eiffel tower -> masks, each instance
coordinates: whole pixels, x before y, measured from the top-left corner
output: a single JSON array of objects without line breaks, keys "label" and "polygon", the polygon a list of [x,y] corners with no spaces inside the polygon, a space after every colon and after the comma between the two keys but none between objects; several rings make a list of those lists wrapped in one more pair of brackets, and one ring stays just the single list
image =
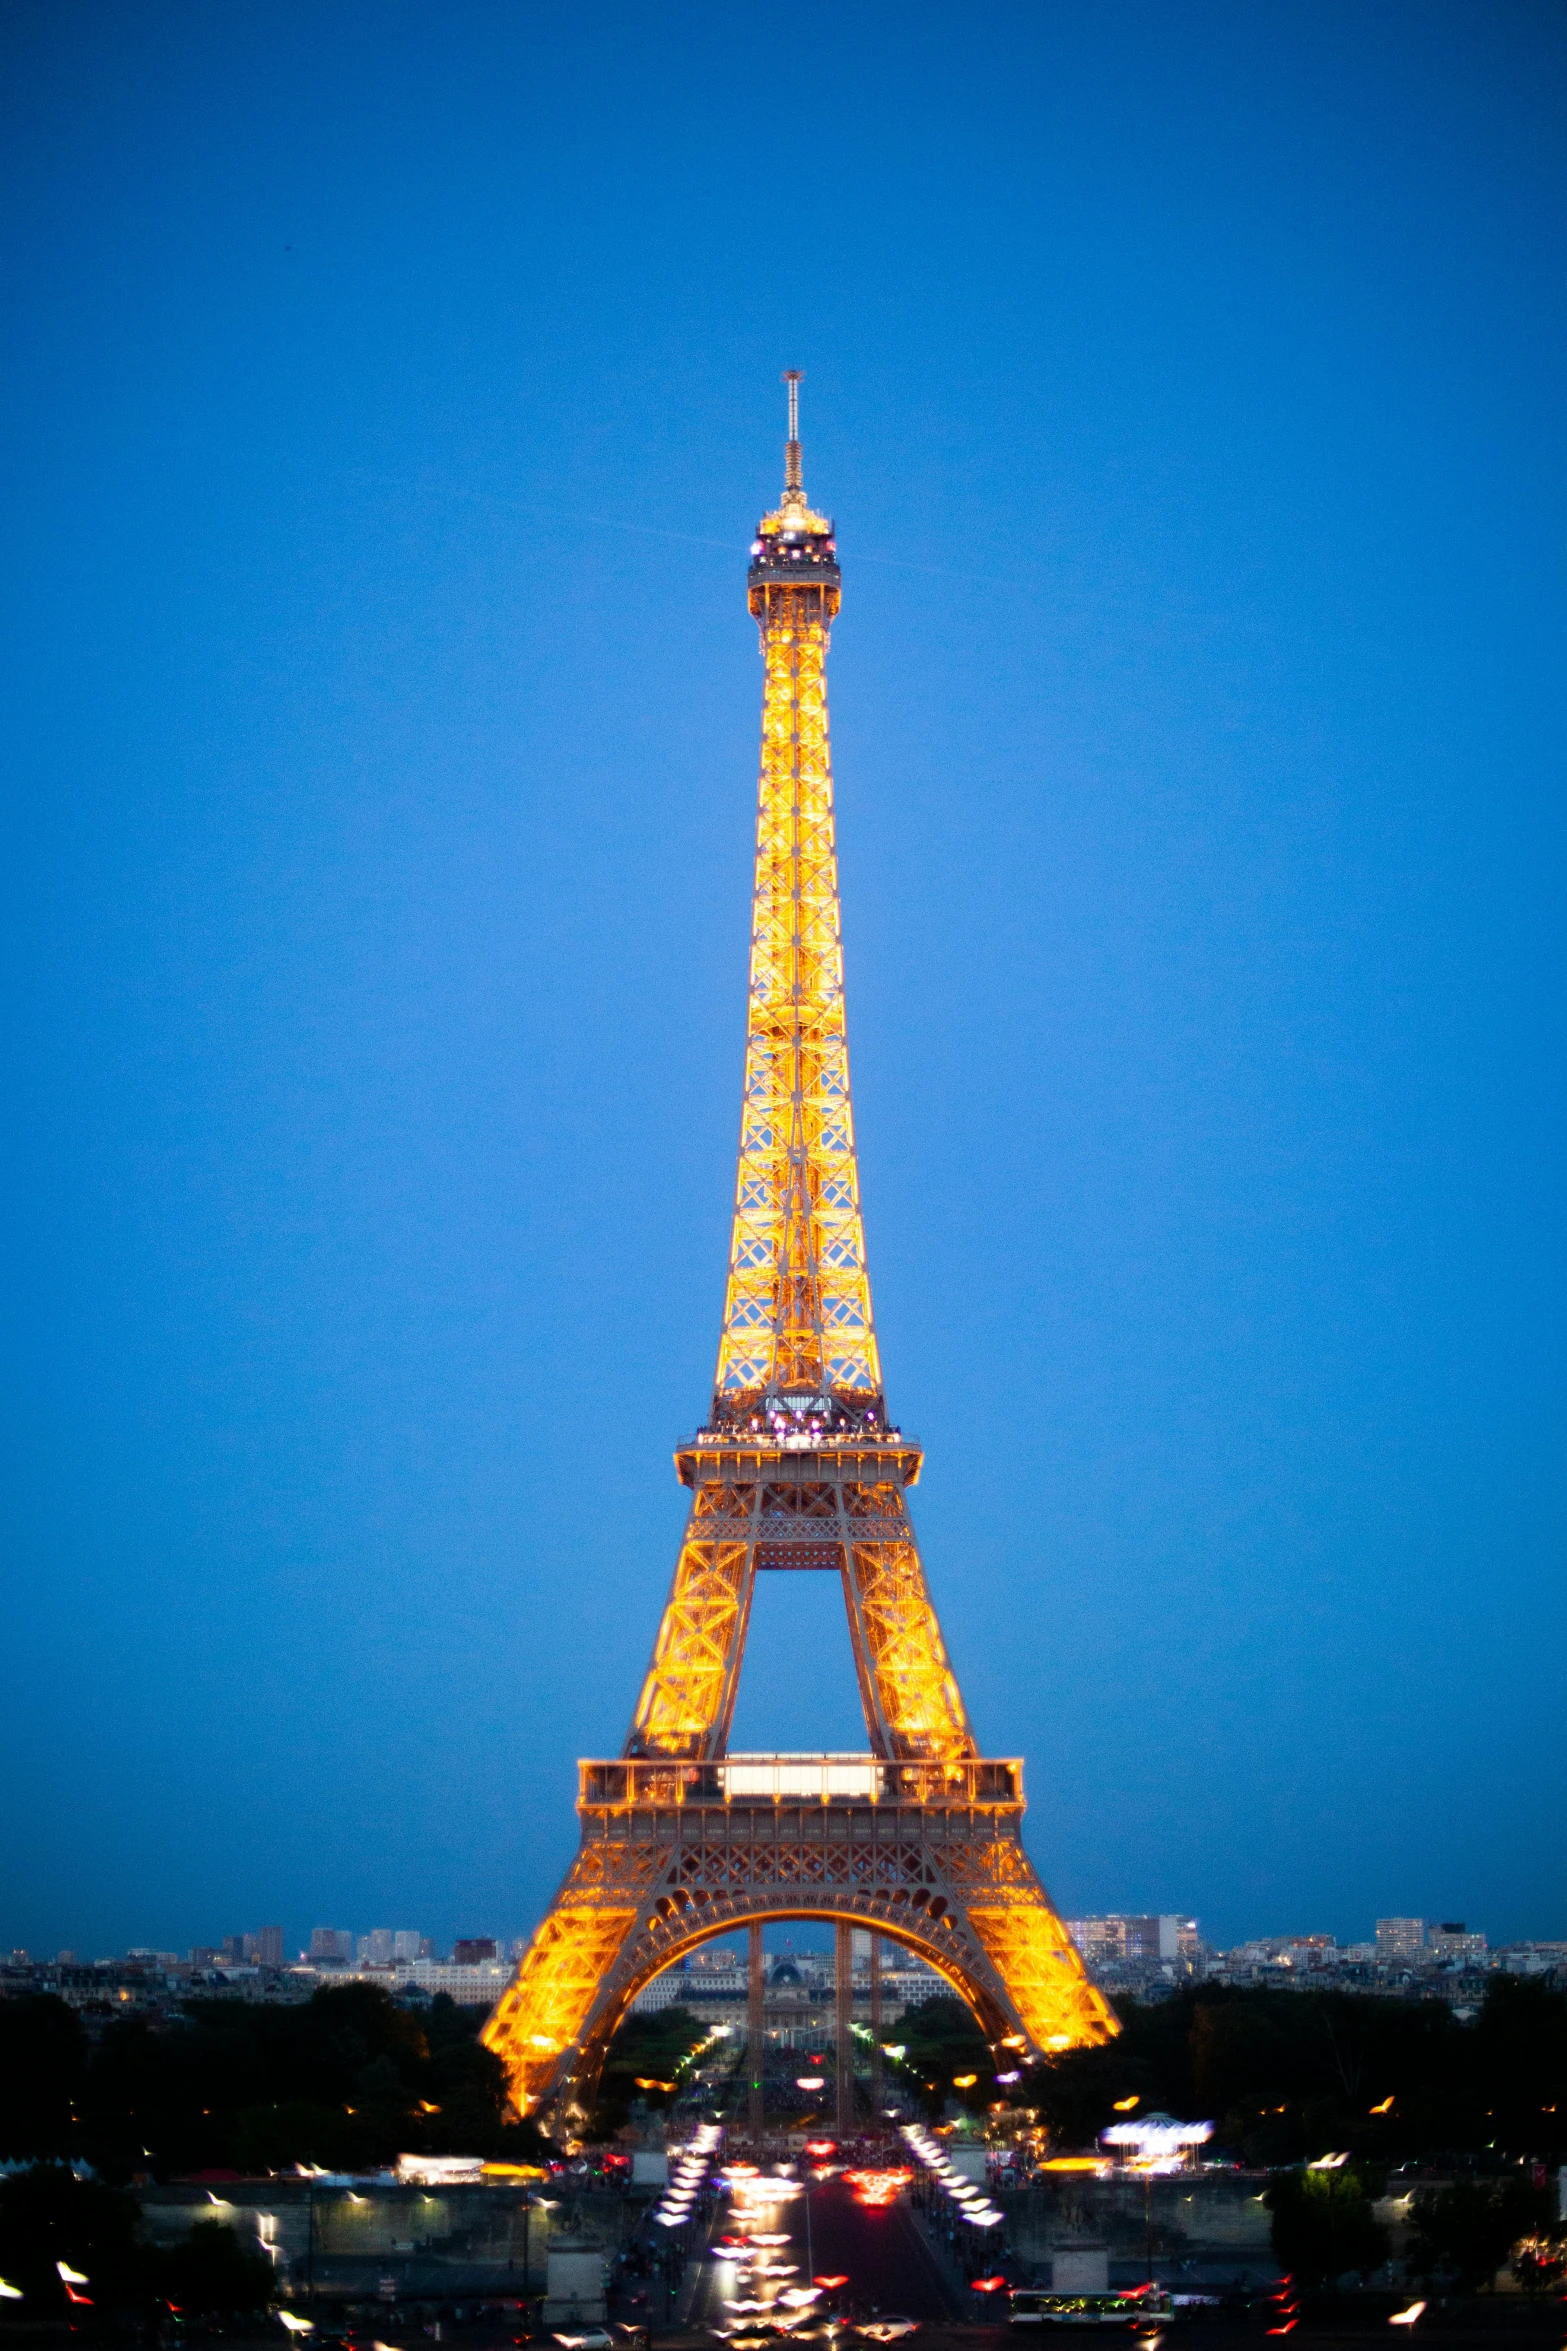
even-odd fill
[{"label": "eiffel tower", "polygon": [[[798,374],[790,372],[784,496],[751,545],[748,593],[765,665],[746,1061],[732,1239],[715,1387],[707,1422],[674,1456],[692,1507],[650,1665],[621,1758],[580,1763],[581,1849],[483,2033],[505,2062],[519,2112],[579,2110],[630,2002],[657,1974],[712,1937],[749,1929],[752,2120],[760,2123],[761,1927],[774,1919],[832,1921],[838,1930],[839,2126],[849,2122],[849,1941],[854,1928],[871,1930],[874,1977],[883,1936],[920,1955],[959,1993],[1009,2064],[1109,2038],[1116,2030],[1022,1846],[1022,1763],[980,1757],[935,1613],[904,1494],[919,1476],[922,1450],[887,1419],[866,1264],[850,1094],[825,668],[841,583],[833,524],[806,503],[798,432]],[[731,1755],[728,1743],[756,1574],[766,1571],[835,1573],[841,1578],[870,1752],[856,1755]]]}]

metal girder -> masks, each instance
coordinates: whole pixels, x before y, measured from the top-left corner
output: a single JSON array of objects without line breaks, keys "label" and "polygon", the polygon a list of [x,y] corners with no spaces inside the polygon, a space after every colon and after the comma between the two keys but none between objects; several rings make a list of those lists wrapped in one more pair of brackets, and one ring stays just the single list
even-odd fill
[{"label": "metal girder", "polygon": [[840,2137],[848,2137],[854,2125],[853,1958],[853,1925],[839,1917],[834,1928],[834,1963],[835,2125]]},{"label": "metal girder", "polygon": [[845,1578],[852,1642],[864,1707],[879,1751],[896,1756],[955,1758],[977,1753],[962,1698],[950,1667],[911,1524],[899,1541],[851,1544]]},{"label": "metal girder", "polygon": [[826,1475],[810,1483],[769,1484],[764,1472],[800,1467],[800,1456],[757,1450],[762,1476],[754,1486],[718,1480],[698,1486],[626,1753],[708,1759],[725,1751],[737,1691],[755,1576],[760,1568],[836,1569],[841,1576],[859,1689],[873,1749],[886,1757],[962,1757],[976,1752],[961,1696],[952,1673],[901,1488],[895,1480],[847,1484]]},{"label": "metal girder", "polygon": [[694,1519],[682,1548],[628,1743],[628,1752],[686,1757],[720,1753],[726,1741],[736,1695],[754,1577],[754,1543],[704,1540]]},{"label": "metal girder", "polygon": [[861,1216],[850,1089],[825,672],[834,589],[790,585],[760,590],[764,693],[745,1071],[735,1205],[716,1389],[720,1406],[781,1391],[876,1401],[881,1389]]},{"label": "metal girder", "polygon": [[[530,1992],[533,1951],[483,2036],[506,2062],[519,2110],[579,2103],[590,2095],[610,2039],[639,1991],[667,1966],[712,1937],[770,1919],[817,1919],[869,1927],[925,1957],[971,2008],[991,2041],[1037,2056],[1108,2039],[1118,2027],[1088,1976],[1021,1843],[1022,1802],[1014,1767],[977,1760],[952,1768],[950,1792],[928,1791],[923,1802],[866,1802],[861,1794],[815,1802],[692,1795],[678,1802],[680,1775],[640,1763],[585,1764],[581,1851],[534,1946],[551,1937],[539,1974],[558,1990],[547,2024]],[[578,1946],[577,1961],[549,1960],[563,1939]],[[997,1774],[998,1797],[984,1799],[985,1774]],[[683,1777],[698,1785],[712,1776],[695,1767]],[[799,1774],[806,1759],[790,1758],[786,1768]]]},{"label": "metal girder", "polygon": [[[483,2036],[505,2059],[520,2110],[587,2093],[611,2034],[639,1989],[685,1950],[735,1925],[802,1916],[863,1923],[930,1958],[994,2037],[1039,2054],[1107,2038],[1117,2030],[1023,1850],[1017,1767],[980,1760],[937,1619],[903,1492],[919,1476],[920,1448],[887,1424],[866,1264],[850,1092],[824,665],[841,593],[832,524],[805,503],[792,388],[785,498],[758,527],[748,588],[765,664],[746,1054],[738,1170],[722,1331],[710,1423],[675,1456],[693,1505],[623,1761],[583,1766],[582,1849]],[[787,1772],[766,1804],[743,1801],[733,1769],[724,1764],[757,1571],[767,1569],[839,1572],[869,1739],[871,1802],[838,1803],[829,1774],[819,1809],[786,1802]]]}]

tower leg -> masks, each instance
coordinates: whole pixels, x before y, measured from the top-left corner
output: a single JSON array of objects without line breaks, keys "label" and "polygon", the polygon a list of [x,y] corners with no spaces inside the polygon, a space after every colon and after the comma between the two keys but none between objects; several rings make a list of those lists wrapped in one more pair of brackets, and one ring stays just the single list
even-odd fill
[{"label": "tower leg", "polygon": [[748,1929],[747,2065],[749,2085],[749,2128],[754,2139],[761,2138],[764,2123],[765,1983],[762,1925],[753,1922]]},{"label": "tower leg", "polygon": [[870,1936],[869,1957],[870,2020],[872,2040],[871,2067],[871,2106],[874,2123],[879,2127],[883,2118],[884,2093],[883,2089],[882,1940],[874,1931]]},{"label": "tower leg", "polygon": [[853,1928],[849,1922],[840,1919],[835,1926],[836,2129],[841,2138],[852,2130],[854,2115],[854,2047],[852,2031],[853,1956]]}]

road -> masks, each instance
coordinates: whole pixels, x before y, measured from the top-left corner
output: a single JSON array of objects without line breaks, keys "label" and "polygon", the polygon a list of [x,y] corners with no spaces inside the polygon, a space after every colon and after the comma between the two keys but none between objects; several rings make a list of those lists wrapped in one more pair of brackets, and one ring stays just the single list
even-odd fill
[{"label": "road", "polygon": [[850,2282],[837,2299],[865,2313],[875,2310],[922,2320],[940,2320],[958,2315],[952,2297],[904,2199],[876,2209],[862,2206],[841,2177],[816,2184],[790,2208],[791,2231],[812,2276],[845,2274]]},{"label": "road", "polygon": [[[959,2315],[935,2261],[904,2201],[876,2209],[861,2205],[842,2178],[810,2184],[807,2192],[771,2209],[769,2225],[789,2232],[789,2246],[775,2248],[770,2259],[788,2265],[787,2284],[798,2286],[825,2275],[844,2276],[849,2282],[818,2307],[861,2317],[897,2314],[921,2321],[944,2320]],[[734,2321],[728,2298],[758,2293],[758,2282],[742,2280],[730,2265],[706,2254],[685,2322],[697,2330]],[[713,2233],[720,2242],[732,2216],[722,2213]]]}]

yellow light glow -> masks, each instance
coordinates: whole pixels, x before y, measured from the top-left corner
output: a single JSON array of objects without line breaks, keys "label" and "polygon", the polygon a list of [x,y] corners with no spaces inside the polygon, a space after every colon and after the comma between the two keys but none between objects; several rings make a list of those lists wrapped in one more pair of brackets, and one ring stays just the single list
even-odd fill
[{"label": "yellow light glow", "polygon": [[[505,2064],[517,2114],[575,2097],[577,2123],[612,2033],[644,1985],[701,1941],[768,1916],[811,1914],[900,1935],[969,2003],[991,2045],[1033,2057],[1108,2040],[1118,2029],[1029,1863],[1020,1838],[1021,1786],[1015,1767],[981,1762],[932,1602],[904,1491],[919,1475],[919,1448],[887,1427],[866,1257],[849,1070],[825,664],[840,595],[829,520],[806,505],[794,442],[782,504],[761,522],[747,602],[761,632],[764,675],[742,1125],[712,1422],[676,1455],[692,1509],[622,1763],[582,1767],[583,1847],[481,2036]],[[728,1779],[705,1768],[725,1755],[757,1569],[786,1565],[836,1570],[842,1581],[875,1772],[866,1774],[870,1803],[901,1808],[919,1845],[922,1816],[940,1805],[952,1827],[867,1904],[865,1880],[835,1875],[844,1857],[808,1828],[798,1850],[819,1852],[815,1876],[783,1881],[703,1829],[683,1840],[679,1809],[732,1803]]]}]

